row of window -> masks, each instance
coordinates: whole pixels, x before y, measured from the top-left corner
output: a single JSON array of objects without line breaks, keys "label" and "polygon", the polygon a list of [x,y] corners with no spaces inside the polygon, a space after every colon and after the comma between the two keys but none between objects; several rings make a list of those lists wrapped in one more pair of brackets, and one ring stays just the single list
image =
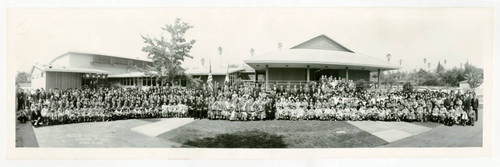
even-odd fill
[{"label": "row of window", "polygon": [[93,59],[93,63],[106,64],[116,64],[130,66],[144,67],[149,64],[150,66],[151,64],[151,63],[140,61],[131,60],[123,58],[115,58],[104,56],[94,55]]},{"label": "row of window", "polygon": [[[142,78],[121,78],[117,79],[120,84],[126,86],[136,86],[140,84],[142,81],[142,86],[154,86],[161,85],[160,81],[156,81],[156,79],[154,78],[144,77]],[[164,84],[161,86],[165,86],[165,82]]]}]

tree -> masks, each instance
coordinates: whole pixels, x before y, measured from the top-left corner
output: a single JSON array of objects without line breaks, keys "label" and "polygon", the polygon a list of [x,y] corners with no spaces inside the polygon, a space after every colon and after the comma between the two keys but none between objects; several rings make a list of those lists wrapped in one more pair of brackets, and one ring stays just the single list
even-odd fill
[{"label": "tree", "polygon": [[392,56],[391,54],[387,54],[386,57],[388,62],[390,62],[390,60]]},{"label": "tree", "polygon": [[252,47],[250,50],[250,55],[253,57],[255,53],[255,51]]},{"label": "tree", "polygon": [[439,74],[444,72],[444,68],[439,61],[438,64],[436,68],[436,72]]},{"label": "tree", "polygon": [[17,72],[15,83],[17,84],[20,83],[30,83],[31,81],[30,76],[31,75],[26,72]]},{"label": "tree", "polygon": [[425,66],[427,62],[427,59],[425,58],[423,59],[424,65]]},{"label": "tree", "polygon": [[429,70],[430,72],[431,63],[429,61],[427,65]]},{"label": "tree", "polygon": [[193,58],[189,53],[195,42],[195,40],[186,41],[184,35],[189,29],[194,27],[187,23],[181,22],[181,18],[177,18],[174,24],[167,24],[163,27],[161,29],[168,32],[169,36],[162,36],[159,38],[152,38],[148,36],[141,35],[143,42],[147,45],[142,48],[142,51],[147,53],[148,58],[152,59],[153,63],[152,66],[146,66],[145,69],[137,68],[142,71],[147,75],[155,77],[162,82],[167,82],[173,84],[178,79],[186,77],[185,69],[180,66],[186,58]]},{"label": "tree", "polygon": [[223,49],[220,45],[218,48],[219,58],[219,66],[222,66],[221,60],[221,56]]},{"label": "tree", "polygon": [[366,91],[369,87],[368,83],[365,80],[361,79],[359,81],[358,79],[355,83],[356,91],[358,92],[362,92]]},{"label": "tree", "polygon": [[408,93],[410,93],[414,91],[413,85],[409,82],[406,82],[403,86],[403,92]]},{"label": "tree", "polygon": [[483,73],[476,70],[473,70],[466,74],[467,83],[470,85],[470,88],[476,88],[482,84],[483,82]]},{"label": "tree", "polygon": [[205,62],[206,62],[205,58],[202,58],[201,61],[202,66],[204,67],[205,66]]},{"label": "tree", "polygon": [[483,83],[483,70],[474,66],[468,62],[466,62],[464,68],[465,78],[470,86],[471,88],[475,88],[479,86]]}]

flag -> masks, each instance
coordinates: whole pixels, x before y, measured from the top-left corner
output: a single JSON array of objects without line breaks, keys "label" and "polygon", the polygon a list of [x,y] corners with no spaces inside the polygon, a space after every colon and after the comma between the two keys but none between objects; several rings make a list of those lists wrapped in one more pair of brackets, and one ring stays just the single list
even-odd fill
[{"label": "flag", "polygon": [[211,59],[209,62],[210,66],[209,64],[209,73],[207,81],[208,87],[210,90],[213,90],[212,76],[211,72],[212,74],[211,65]]}]

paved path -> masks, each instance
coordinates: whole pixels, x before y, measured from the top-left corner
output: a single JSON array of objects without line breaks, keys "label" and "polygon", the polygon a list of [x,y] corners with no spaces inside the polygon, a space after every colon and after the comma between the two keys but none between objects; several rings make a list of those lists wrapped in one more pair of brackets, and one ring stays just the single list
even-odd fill
[{"label": "paved path", "polygon": [[34,131],[40,147],[119,147],[180,147],[181,144],[169,141],[159,138],[146,136],[129,130],[134,127],[151,124],[151,122],[133,119],[131,120],[122,120],[107,122],[100,122],[82,123],[41,127],[35,128]]},{"label": "paved path", "polygon": [[193,122],[195,120],[192,118],[171,118],[169,119],[163,119],[160,121],[149,124],[139,126],[131,128],[130,130],[150,137],[155,137],[161,134]]},{"label": "paved path", "polygon": [[30,122],[25,123],[21,123],[17,121],[16,122],[16,147],[38,147],[38,143],[32,126]]},{"label": "paved path", "polygon": [[434,128],[430,131],[401,140],[382,146],[383,147],[481,147],[483,138],[482,139],[483,131],[482,111],[479,115],[479,120],[475,124],[475,126],[463,126],[459,125],[449,126],[439,126]]},{"label": "paved path", "polygon": [[431,128],[426,127],[413,124],[405,122],[394,122],[374,121],[349,121],[347,122],[365,131],[386,141],[390,143],[399,140],[415,135],[423,133],[431,130]]}]

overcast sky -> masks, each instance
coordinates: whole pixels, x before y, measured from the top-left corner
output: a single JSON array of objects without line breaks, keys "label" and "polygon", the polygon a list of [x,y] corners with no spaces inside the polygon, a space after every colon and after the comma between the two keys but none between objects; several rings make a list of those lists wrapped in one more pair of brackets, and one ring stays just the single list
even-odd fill
[{"label": "overcast sky", "polygon": [[34,63],[46,64],[54,58],[68,51],[77,51],[106,54],[128,57],[147,57],[141,50],[144,44],[139,34],[154,36],[166,35],[159,27],[175,22],[175,18],[179,18],[195,27],[187,32],[187,38],[197,40],[191,52],[194,59],[185,61],[186,66],[201,66],[200,58],[211,59],[214,65],[219,61],[217,47],[223,47],[223,63],[230,59],[231,63],[239,63],[250,56],[250,49],[254,47],[256,55],[277,51],[277,43],[282,42],[284,50],[319,35],[325,34],[353,51],[384,60],[389,52],[392,56],[391,63],[398,64],[401,58],[404,71],[424,67],[423,59],[427,58],[433,68],[441,61],[447,60],[446,69],[467,61],[482,68],[485,49],[485,43],[492,43],[492,14],[490,9],[473,9],[457,8],[453,9],[433,8],[263,8],[158,8],[109,9],[8,9],[7,14],[7,56],[15,56],[17,61],[7,63],[15,63],[19,71],[29,71]]}]

